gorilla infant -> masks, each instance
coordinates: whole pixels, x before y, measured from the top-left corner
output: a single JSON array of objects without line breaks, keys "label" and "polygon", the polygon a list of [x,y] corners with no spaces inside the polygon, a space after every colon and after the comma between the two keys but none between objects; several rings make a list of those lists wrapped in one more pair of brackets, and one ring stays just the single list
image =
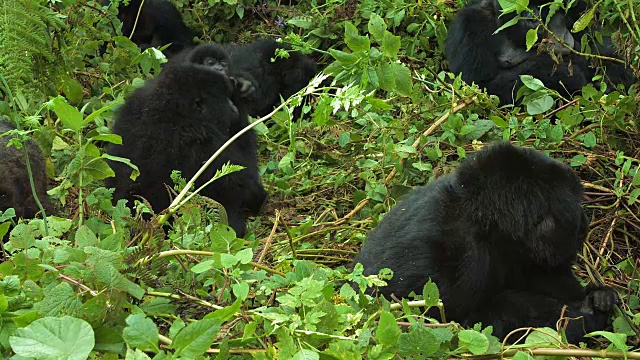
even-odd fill
[{"label": "gorilla infant", "polygon": [[[242,73],[247,80],[251,80],[256,90],[252,97],[246,99],[247,110],[249,115],[255,117],[263,117],[273,110],[280,102],[280,97],[286,99],[306,86],[317,73],[317,66],[311,58],[298,52],[290,52],[288,58],[276,57],[276,49],[284,49],[291,50],[290,46],[271,39],[262,39],[246,45],[225,44],[224,47],[229,54],[231,70],[236,73]],[[295,117],[300,117],[300,110],[298,110]],[[276,59],[272,63],[271,59]]]},{"label": "gorilla infant", "polygon": [[[181,61],[168,64],[157,78],[149,81],[129,97],[118,112],[112,132],[122,136],[123,144],[111,146],[108,152],[112,155],[128,158],[139,167],[140,175],[134,183],[129,177],[131,170],[128,166],[120,163],[111,163],[117,176],[106,183],[116,189],[114,198],[128,198],[131,204],[135,195],[140,195],[149,201],[155,211],[161,211],[170,205],[169,196],[165,184],[171,185],[170,175],[172,170],[180,170],[185,178],[191,178],[205,161],[228,139],[248,124],[246,109],[241,99],[242,83],[217,67],[190,61]],[[196,183],[196,188],[208,180],[227,162],[244,166],[243,170],[222,177],[204,189],[201,193],[221,203],[226,209],[230,225],[241,238],[245,232],[245,217],[258,214],[266,200],[267,195],[261,184],[257,163],[255,134],[249,131],[237,140],[218,157]],[[194,53],[214,51],[214,55],[225,53],[219,49],[206,44],[205,48],[198,46],[186,59],[207,59]]]},{"label": "gorilla infant", "polygon": [[[539,79],[549,88],[557,91],[564,96],[570,96],[589,83],[596,72],[590,65],[589,60],[570,51],[569,47],[581,51],[581,38],[588,32],[584,30],[574,35],[569,31],[587,8],[585,1],[579,0],[565,13],[561,8],[556,11],[547,25],[556,37],[564,41],[565,45],[539,28],[538,35],[548,52],[538,52],[534,49],[527,51],[525,42],[527,30],[538,28],[540,24],[534,20],[528,20],[525,15],[514,25],[494,34],[497,29],[514,18],[515,12],[499,17],[501,9],[498,0],[473,0],[456,15],[449,28],[446,42],[445,51],[452,73],[462,73],[462,79],[468,83],[474,82],[487,89],[488,93],[497,95],[502,103],[513,103],[515,99],[514,94],[521,84],[520,75],[527,74]],[[610,85],[624,84],[626,88],[634,83],[633,73],[618,61],[603,61],[606,68],[606,79]],[[604,43],[596,45],[593,52],[601,55],[616,58],[615,49],[609,37],[603,37]],[[530,7],[541,18],[546,19],[549,12],[549,6],[541,7],[546,1],[539,0],[530,2]]]},{"label": "gorilla infant", "polygon": [[[180,13],[170,1],[166,0],[145,0],[141,10],[142,0],[131,0],[127,6],[121,3],[118,9],[118,17],[122,23],[122,32],[124,36],[131,36],[131,40],[143,50],[152,47],[159,47],[171,43],[171,45],[165,52],[168,57],[186,48],[194,46],[193,38],[197,35],[184,24]],[[109,0],[102,0],[103,4],[109,3]],[[134,25],[137,22],[134,33]]]},{"label": "gorilla infant", "polygon": [[[33,218],[40,211],[34,198],[30,185],[24,152],[22,148],[19,149],[14,146],[7,146],[11,136],[2,136],[0,139],[0,211],[4,211],[9,208],[14,208],[18,218]],[[37,195],[41,203],[46,211],[50,211],[52,207],[46,192],[47,188],[47,180],[45,163],[40,150],[35,142],[29,140],[24,144],[28,150],[31,169]],[[0,135],[16,128],[6,120],[0,118]]]},{"label": "gorilla infant", "polygon": [[481,151],[474,157],[462,162],[456,171],[412,192],[384,217],[380,225],[369,234],[354,263],[362,263],[366,274],[376,274],[383,268],[389,268],[395,272],[388,285],[379,289],[382,294],[405,297],[411,292],[421,293],[424,285],[430,278],[438,285],[448,318],[467,326],[480,322],[485,326],[493,325],[495,335],[502,338],[515,328],[549,326],[554,327],[564,305],[568,305],[568,317],[584,316],[582,321],[571,321],[566,332],[569,342],[581,341],[584,333],[606,328],[610,309],[617,300],[617,293],[609,288],[585,290],[573,275],[571,266],[586,236],[587,220],[580,206],[583,190],[578,178],[568,166],[532,149],[519,148],[507,143],[497,143]]}]

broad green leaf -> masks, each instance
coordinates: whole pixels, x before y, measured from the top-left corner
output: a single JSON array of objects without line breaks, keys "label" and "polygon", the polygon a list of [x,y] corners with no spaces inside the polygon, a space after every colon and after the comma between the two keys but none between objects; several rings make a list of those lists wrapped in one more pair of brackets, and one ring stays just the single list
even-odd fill
[{"label": "broad green leaf", "polygon": [[[342,66],[349,65],[356,63],[360,58],[360,57],[355,54],[351,53],[348,53],[341,51],[333,49],[330,49],[330,52],[333,57],[343,65],[338,67],[341,71],[342,67]],[[327,71],[328,73],[333,74],[333,72]]]},{"label": "broad green leaf", "polygon": [[385,56],[390,58],[395,59],[397,56],[401,46],[401,40],[400,36],[396,36],[387,31],[386,31],[384,35],[382,43],[381,48]]},{"label": "broad green leaf", "polygon": [[176,336],[172,344],[175,351],[174,356],[176,358],[180,357],[188,359],[193,359],[201,355],[209,348],[216,336],[222,323],[216,319],[202,319],[183,328]]},{"label": "broad green leaf", "polygon": [[515,12],[519,13],[525,10],[529,5],[529,0],[498,0],[499,3],[502,9],[503,13]]},{"label": "broad green leaf", "polygon": [[583,143],[586,147],[590,148],[596,145],[597,143],[596,137],[594,133],[590,131],[586,134],[585,135],[583,139]]},{"label": "broad green leaf", "polygon": [[190,270],[195,273],[198,274],[208,271],[213,268],[214,262],[213,260],[205,260],[193,266]]},{"label": "broad green leaf", "polygon": [[319,354],[317,352],[310,350],[306,349],[302,349],[295,354],[294,355],[292,359],[295,360],[319,360],[320,358]]},{"label": "broad green leaf", "polygon": [[465,348],[469,350],[472,354],[477,355],[483,354],[488,351],[489,346],[489,342],[486,336],[478,331],[472,330],[462,330],[458,333],[458,337],[460,341],[460,346]]},{"label": "broad green leaf", "polygon": [[543,91],[539,91],[529,95],[522,101],[525,102],[527,112],[531,115],[541,114],[549,110],[553,107],[554,102],[553,98]]},{"label": "broad green leaf", "polygon": [[239,282],[241,283],[237,283],[232,286],[232,291],[235,296],[239,299],[244,301],[247,297],[249,292],[249,284],[245,282]]},{"label": "broad green leaf", "polygon": [[493,33],[494,35],[507,28],[511,26],[513,26],[517,24],[520,19],[520,16],[515,16],[514,18],[505,23],[501,26],[495,31]]},{"label": "broad green leaf", "polygon": [[131,167],[132,168],[132,172],[130,176],[131,180],[135,180],[140,174],[138,167],[132,163],[129,159],[120,157],[112,156],[106,153],[101,155],[101,157],[106,159],[123,163]]},{"label": "broad green leaf", "polygon": [[92,121],[99,115],[106,111],[111,109],[115,106],[120,104],[124,101],[121,99],[117,99],[108,105],[101,108],[95,111],[89,115],[84,119],[84,124],[86,124]]},{"label": "broad green leaf", "polygon": [[513,360],[534,360],[535,358],[525,351],[519,351],[514,355]]},{"label": "broad green leaf", "polygon": [[97,135],[91,138],[92,141],[104,141],[115,144],[121,145],[122,143],[122,138],[120,135],[114,134],[100,134],[102,135]]},{"label": "broad green leaf", "polygon": [[242,304],[242,300],[238,298],[232,305],[224,307],[224,308],[216,310],[213,312],[208,314],[203,318],[208,319],[218,319],[221,323],[229,320],[237,313],[241,310]]},{"label": "broad green leaf", "polygon": [[71,286],[71,285],[65,282],[61,282],[56,286],[46,292],[43,300],[36,304],[36,308],[40,316],[44,317],[47,316],[58,316],[70,314],[74,315],[75,312],[82,304],[77,294]]},{"label": "broad green leaf", "polygon": [[93,329],[86,321],[68,316],[61,317],[45,317],[34,321],[26,327],[18,329],[14,336],[10,337],[11,348],[17,355],[29,358],[40,359],[56,359],[83,360],[87,359],[95,344]]},{"label": "broad green leaf", "polygon": [[378,344],[389,345],[393,344],[397,344],[400,336],[401,332],[395,318],[391,313],[387,311],[383,311],[380,317],[379,323],[376,332],[376,339]]},{"label": "broad green leaf", "polygon": [[520,75],[520,78],[524,85],[528,88],[532,90],[537,91],[545,89],[545,87],[543,83],[539,80],[530,75]]},{"label": "broad green leaf", "polygon": [[344,22],[345,32],[345,42],[350,49],[354,52],[368,52],[370,48],[370,41],[368,37],[359,35],[357,28],[353,24],[349,22]]},{"label": "broad green leaf", "polygon": [[144,351],[148,351],[159,352],[160,350],[158,344],[158,330],[153,321],[142,314],[135,314],[127,317],[126,321],[127,325],[123,331],[123,338],[130,347],[137,348]]},{"label": "broad green leaf", "polygon": [[253,259],[253,250],[250,248],[246,248],[236,253],[235,256],[239,261],[242,264],[246,264],[252,261]]},{"label": "broad green leaf", "polygon": [[424,285],[422,294],[425,302],[425,307],[429,307],[438,305],[440,297],[439,290],[436,284],[430,280]]},{"label": "broad green leaf", "polygon": [[58,97],[52,100],[53,109],[65,128],[70,129],[75,132],[77,132],[82,128],[83,122],[83,118],[81,113],[74,107],[66,103],[62,97]]},{"label": "broad green leaf", "polygon": [[99,242],[96,236],[88,226],[82,225],[77,229],[75,236],[75,242],[76,246],[82,248],[88,246],[98,246]]},{"label": "broad green leaf", "polygon": [[434,353],[440,349],[441,343],[432,332],[433,330],[425,327],[421,324],[411,327],[409,333],[401,333],[399,340],[399,354],[405,356],[414,355],[412,356],[419,355],[426,356]]},{"label": "broad green leaf", "polygon": [[544,328],[539,328],[529,334],[525,340],[525,344],[531,346],[543,346],[551,344],[555,345],[561,340],[556,330],[548,327],[542,327]]},{"label": "broad green leaf", "polygon": [[375,40],[380,43],[383,39],[386,29],[387,31],[387,26],[383,18],[379,16],[379,15],[375,13],[371,13],[370,19],[368,23],[368,30]]}]

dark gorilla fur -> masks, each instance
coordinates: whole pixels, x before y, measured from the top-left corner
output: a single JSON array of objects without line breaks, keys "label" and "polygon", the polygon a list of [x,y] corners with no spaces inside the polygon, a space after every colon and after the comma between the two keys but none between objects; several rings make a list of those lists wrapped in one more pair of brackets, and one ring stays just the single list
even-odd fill
[{"label": "dark gorilla fur", "polygon": [[[39,209],[32,193],[23,148],[18,149],[14,146],[6,147],[11,136],[2,136],[0,139],[0,211],[4,211],[9,208],[14,208],[18,218],[34,218]],[[45,210],[50,211],[52,207],[46,192],[47,188],[47,180],[45,163],[40,150],[34,141],[28,140],[26,144],[28,151],[30,164],[37,195]],[[15,127],[3,118],[0,122],[0,134],[15,129]]]},{"label": "dark gorilla fur", "polygon": [[[515,17],[514,12],[499,18],[501,8],[497,0],[474,0],[458,12],[450,26],[446,42],[445,51],[452,73],[462,73],[462,79],[468,83],[474,82],[500,98],[501,103],[514,103],[516,88],[522,85],[519,76],[525,74],[538,78],[549,88],[557,91],[564,96],[570,96],[589,83],[596,72],[588,60],[573,53],[549,35],[539,29],[538,38],[545,38],[546,52],[537,52],[535,48],[527,52],[525,40],[527,31],[536,28],[539,24],[533,20],[522,19],[515,25],[493,34],[500,27]],[[566,13],[560,9],[554,14],[548,25],[553,33],[577,50],[581,50],[580,40],[587,30],[582,31],[574,35],[570,31],[574,24],[586,9],[586,3],[581,0]],[[635,81],[632,72],[620,63],[606,60],[603,64],[606,68],[606,77],[610,87],[620,84],[630,86]],[[614,47],[609,36],[604,38],[604,44],[597,44],[592,52],[609,57],[616,57]],[[531,1],[531,8],[545,19],[548,13],[548,7],[539,10],[544,1]],[[560,63],[555,62],[549,53],[553,53]]]},{"label": "dark gorilla fur", "polygon": [[421,293],[424,285],[430,278],[438,285],[448,319],[470,326],[481,321],[484,326],[493,325],[495,335],[501,338],[516,328],[532,326],[555,326],[564,304],[568,305],[568,317],[584,316],[583,323],[571,321],[567,330],[568,341],[575,342],[582,340],[583,333],[605,328],[608,322],[608,314],[617,299],[615,291],[607,287],[585,291],[572,273],[571,266],[586,236],[587,220],[580,206],[583,190],[577,177],[569,167],[535,150],[515,147],[508,143],[498,143],[482,150],[474,157],[463,162],[457,170],[409,193],[406,198],[386,215],[378,227],[369,234],[354,263],[362,263],[366,274],[377,274],[381,268],[389,268],[395,272],[388,285],[379,289],[382,294],[405,297],[411,292]]},{"label": "dark gorilla fur", "polygon": [[[177,62],[168,64],[157,78],[148,82],[130,96],[119,111],[112,131],[122,137],[123,145],[112,145],[108,152],[113,155],[128,158],[138,166],[141,174],[134,183],[129,177],[132,169],[120,163],[112,163],[116,177],[108,182],[108,186],[115,187],[115,198],[126,198],[132,202],[134,195],[140,195],[149,201],[155,211],[164,210],[170,203],[165,184],[171,184],[170,175],[172,170],[180,170],[185,178],[191,178],[204,162],[228,139],[249,124],[246,110],[238,99],[237,80],[209,66],[188,62]],[[196,188],[209,180],[227,161],[247,168],[225,176],[208,186],[200,193],[221,203],[226,209],[230,225],[239,237],[244,236],[246,216],[257,215],[265,202],[267,195],[261,184],[257,166],[256,143],[255,133],[249,131],[237,140],[219,156],[196,183]]]},{"label": "dark gorilla fur", "polygon": [[123,24],[122,30],[123,35],[129,37],[133,31],[136,18],[138,17],[138,21],[131,40],[143,50],[152,47],[159,47],[171,43],[171,46],[165,51],[168,56],[175,54],[184,49],[194,45],[193,39],[196,34],[184,24],[180,13],[170,1],[166,0],[145,0],[140,13],[139,18],[138,13],[142,0],[131,0],[127,6],[121,3],[118,9],[118,17]]},{"label": "dark gorilla fur", "polygon": [[[256,90],[251,97],[245,98],[248,114],[254,117],[263,117],[273,110],[280,102],[280,97],[286,99],[306,86],[317,73],[317,66],[311,58],[298,52],[290,52],[288,58],[276,57],[275,53],[278,48],[290,50],[290,45],[279,43],[271,39],[262,39],[246,45],[224,45],[230,57],[230,67],[232,72],[246,74],[245,78],[252,81]],[[299,113],[294,116],[299,117]],[[274,58],[275,62],[270,61]]]}]

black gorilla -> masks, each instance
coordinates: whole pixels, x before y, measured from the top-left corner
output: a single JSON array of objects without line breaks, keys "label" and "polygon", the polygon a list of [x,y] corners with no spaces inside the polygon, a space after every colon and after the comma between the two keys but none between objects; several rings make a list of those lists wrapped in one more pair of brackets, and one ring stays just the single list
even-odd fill
[{"label": "black gorilla", "polygon": [[[0,138],[0,211],[4,211],[8,208],[14,208],[17,216],[21,218],[34,218],[39,209],[32,193],[23,148],[19,149],[14,146],[7,147],[10,137],[4,136]],[[25,143],[28,150],[31,169],[35,187],[39,199],[45,210],[49,211],[52,207],[46,192],[47,188],[47,182],[45,163],[40,150],[34,142],[30,140]],[[6,120],[0,120],[0,134],[1,134],[16,128]]]},{"label": "black gorilla", "polygon": [[362,263],[366,274],[377,274],[381,268],[389,268],[395,272],[387,287],[380,287],[382,294],[404,297],[411,292],[421,293],[424,285],[430,277],[438,286],[449,318],[469,326],[481,321],[484,326],[493,325],[495,336],[503,337],[516,328],[528,326],[554,326],[561,313],[562,305],[568,305],[568,317],[584,316],[584,325],[572,320],[567,330],[568,341],[575,342],[581,340],[585,330],[589,332],[606,327],[609,311],[617,298],[615,291],[607,288],[584,290],[572,273],[571,265],[584,241],[587,226],[586,217],[580,206],[583,190],[578,178],[569,167],[535,150],[515,147],[508,143],[498,143],[482,150],[474,157],[463,162],[457,170],[409,193],[406,198],[386,215],[380,225],[369,234],[354,263]]},{"label": "black gorilla", "polygon": [[[445,51],[452,73],[462,73],[462,79],[468,83],[474,82],[500,98],[501,103],[513,103],[517,89],[521,84],[519,76],[525,74],[538,78],[549,88],[557,91],[565,96],[569,96],[590,82],[595,73],[588,60],[575,54],[551,36],[547,36],[544,42],[547,52],[526,51],[526,33],[540,24],[533,20],[520,19],[517,24],[492,34],[500,27],[515,17],[515,12],[499,17],[501,8],[497,0],[474,0],[459,11],[450,26],[446,42]],[[553,16],[548,25],[551,31],[568,45],[580,51],[580,40],[586,30],[573,35],[570,30],[587,6],[583,0],[566,13],[559,9]],[[612,61],[605,61],[608,82],[613,85],[622,84],[629,87],[634,81],[633,73],[622,64]],[[609,37],[604,37],[604,44],[596,46],[595,53],[610,57],[615,57],[615,50]],[[540,8],[542,1],[531,1],[531,8],[544,19],[548,16],[548,7]],[[542,30],[538,30],[538,38],[544,38],[546,34]],[[550,53],[561,62],[556,63]]]},{"label": "black gorilla", "polygon": [[[149,201],[156,212],[169,206],[169,196],[164,184],[171,184],[170,176],[171,170],[180,170],[185,178],[191,178],[204,162],[230,137],[249,124],[246,110],[239,99],[239,81],[214,67],[186,61],[168,64],[158,77],[134,92],[119,111],[112,131],[122,136],[123,144],[110,146],[109,153],[113,155],[128,158],[137,165],[141,173],[134,183],[129,177],[131,171],[129,167],[120,163],[112,163],[116,176],[106,184],[116,189],[115,198],[133,199],[135,195],[140,195]],[[257,166],[256,143],[255,135],[250,131],[234,142],[207,170],[196,183],[196,188],[209,179],[227,162],[244,166],[244,170],[225,176],[204,189],[201,194],[220,202],[226,209],[230,225],[241,238],[245,231],[245,216],[258,214],[266,199],[267,195],[261,184]],[[195,47],[194,52],[202,51],[202,47]]]},{"label": "black gorilla", "polygon": [[[233,73],[241,73],[244,78],[252,81],[256,91],[246,101],[248,114],[255,117],[265,116],[276,106],[280,103],[280,97],[286,99],[306,86],[317,73],[317,66],[311,58],[298,52],[290,52],[288,58],[276,57],[275,53],[278,48],[290,50],[290,45],[279,43],[271,39],[262,39],[246,45],[236,45],[228,44],[224,45],[230,57],[230,67]],[[299,117],[299,110],[298,114],[293,116]],[[270,59],[275,59],[274,63]]]},{"label": "black gorilla", "polygon": [[[172,45],[165,51],[168,57],[186,48],[194,46],[194,41],[195,33],[185,25],[179,12],[173,4],[167,0],[145,0],[139,15],[138,14],[142,0],[131,0],[127,6],[121,3],[118,9],[118,17],[123,24],[122,31],[124,36],[130,37],[133,31],[131,40],[144,50],[150,47],[159,47],[171,43]],[[135,28],[135,32],[133,32],[136,19],[138,19]]]}]

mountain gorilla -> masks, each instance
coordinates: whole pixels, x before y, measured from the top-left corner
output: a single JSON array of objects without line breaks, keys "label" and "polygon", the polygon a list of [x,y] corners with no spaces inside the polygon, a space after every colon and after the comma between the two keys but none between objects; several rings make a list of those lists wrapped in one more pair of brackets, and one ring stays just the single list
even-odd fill
[{"label": "mountain gorilla", "polygon": [[[144,5],[141,0],[131,0],[126,6],[121,2],[118,8],[118,17],[122,23],[122,32],[124,36],[131,36],[131,40],[143,50],[152,47],[159,47],[171,43],[165,52],[167,56],[173,55],[186,48],[194,46],[193,38],[197,35],[184,24],[180,13],[170,1],[166,0],[144,0]],[[110,0],[103,0],[104,4]],[[135,23],[135,32],[133,31]]]},{"label": "mountain gorilla", "polygon": [[[124,144],[111,146],[108,152],[112,155],[128,158],[139,167],[140,175],[134,183],[129,177],[132,169],[121,163],[111,163],[117,175],[106,184],[115,188],[115,198],[125,198],[132,201],[137,194],[147,199],[155,211],[164,210],[170,203],[165,184],[171,184],[170,175],[172,170],[180,170],[185,178],[191,178],[204,162],[227,140],[241,129],[248,125],[247,113],[242,101],[242,83],[218,68],[188,61],[169,63],[157,78],[149,81],[128,98],[116,117],[113,132],[121,136]],[[244,166],[243,170],[222,177],[204,189],[201,193],[221,203],[226,209],[230,225],[241,238],[245,232],[245,216],[258,214],[266,200],[267,195],[261,184],[257,165],[256,142],[254,133],[249,131],[237,140],[217,158],[196,183],[196,188],[208,180],[227,162]],[[202,47],[196,47],[193,54],[202,51]],[[218,49],[217,54],[225,54]],[[198,56],[187,56],[194,59]]]},{"label": "mountain gorilla", "polygon": [[[499,17],[501,8],[497,0],[474,0],[459,11],[450,26],[446,42],[445,51],[452,73],[462,73],[462,79],[468,83],[474,82],[500,98],[501,103],[514,103],[514,93],[521,84],[520,75],[525,74],[538,78],[549,88],[557,91],[564,96],[569,96],[590,82],[595,73],[588,60],[571,52],[567,46],[580,51],[581,47],[580,39],[587,31],[578,32],[575,36],[569,31],[586,9],[586,1],[579,1],[565,13],[560,8],[554,14],[547,25],[557,38],[562,39],[566,46],[551,35],[538,30],[538,37],[542,39],[540,48],[541,52],[526,51],[526,32],[539,26],[538,21],[525,19],[526,15],[514,25],[494,34],[497,29],[514,18],[516,13],[510,13]],[[632,72],[619,62],[611,61],[604,61],[608,83],[614,86],[618,84],[630,85],[635,81]],[[604,37],[604,45],[597,44],[594,53],[609,57],[617,57],[610,37]],[[530,2],[532,10],[542,19],[546,19],[549,13],[549,6],[539,7],[545,3],[540,0]]]},{"label": "mountain gorilla", "polygon": [[[280,102],[280,97],[286,99],[306,86],[317,73],[317,66],[311,58],[298,52],[290,52],[288,58],[276,57],[276,49],[284,49],[291,50],[290,45],[279,43],[271,39],[262,39],[246,45],[223,44],[230,57],[230,66],[233,72],[245,74],[245,78],[251,80],[256,90],[252,97],[246,99],[248,114],[254,117],[262,117],[271,112]],[[300,117],[300,108],[294,116]],[[272,63],[271,59],[276,59]]]},{"label": "mountain gorilla", "polygon": [[[0,141],[0,211],[4,211],[9,208],[14,208],[17,218],[33,218],[40,210],[34,198],[30,184],[24,151],[13,146],[6,147],[11,136],[1,136]],[[28,150],[30,166],[38,198],[46,211],[52,210],[52,206],[48,199],[47,192],[47,180],[45,163],[40,150],[35,142],[29,140],[24,144]],[[16,128],[6,120],[0,118],[0,135]]]},{"label": "mountain gorilla", "polygon": [[578,178],[569,167],[535,150],[515,147],[508,143],[498,143],[482,150],[469,160],[463,161],[456,171],[412,192],[384,217],[380,225],[369,234],[354,263],[362,263],[366,274],[376,274],[383,268],[389,268],[395,272],[388,285],[379,289],[382,294],[405,297],[411,292],[421,293],[425,283],[431,279],[437,284],[449,318],[469,327],[480,321],[484,326],[493,325],[495,335],[502,338],[516,328],[532,326],[554,326],[565,303],[570,317],[583,317],[583,321],[571,321],[566,332],[569,342],[581,341],[584,333],[607,327],[609,311],[617,300],[617,293],[609,288],[594,288],[586,291],[572,274],[571,265],[586,236],[587,220],[580,206],[583,190]]}]

